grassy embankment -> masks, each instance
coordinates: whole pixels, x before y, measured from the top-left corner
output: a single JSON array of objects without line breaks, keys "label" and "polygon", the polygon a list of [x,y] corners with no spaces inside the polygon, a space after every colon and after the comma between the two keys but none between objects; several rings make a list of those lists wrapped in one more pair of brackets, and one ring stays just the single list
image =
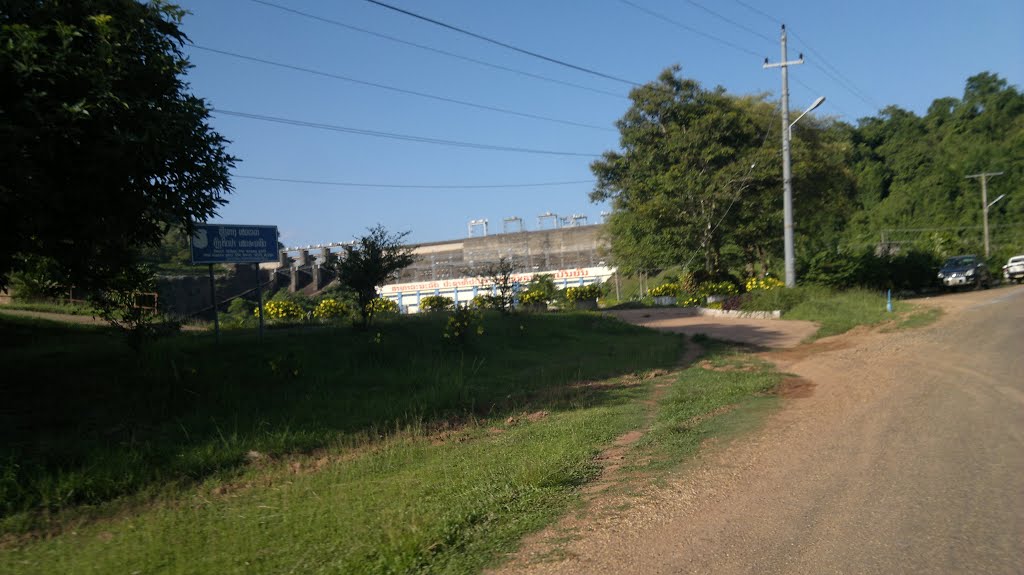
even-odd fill
[{"label": "grassy embankment", "polygon": [[893,313],[886,310],[886,296],[881,293],[864,289],[853,289],[841,291],[819,286],[800,286],[796,288],[752,292],[742,308],[746,310],[781,310],[783,319],[809,320],[819,323],[821,327],[812,340],[843,333],[859,325],[871,326],[894,320],[899,328],[923,327],[933,322],[939,317],[939,313],[931,308],[921,308],[905,301],[892,300]]},{"label": "grassy embankment", "polygon": [[[440,335],[444,317],[405,318],[363,334],[346,329],[271,331],[262,347],[249,335],[231,334],[216,349],[208,335],[188,335],[160,342],[136,358],[107,329],[3,318],[0,322],[1,355],[10,375],[12,416],[3,436],[3,514],[0,571],[7,573],[210,572],[473,572],[514,547],[520,536],[556,518],[578,499],[578,487],[600,472],[594,456],[617,436],[648,423],[652,383],[635,373],[673,365],[681,350],[681,338],[635,328],[593,315],[486,317],[484,335],[462,352],[445,346]],[[639,448],[661,466],[683,459],[711,434],[726,428],[730,416],[711,418],[728,405],[756,405],[770,400],[757,395],[775,385],[778,376],[765,370],[735,372],[692,367],[681,373],[662,401],[653,428]],[[710,361],[733,354],[716,347]]]}]

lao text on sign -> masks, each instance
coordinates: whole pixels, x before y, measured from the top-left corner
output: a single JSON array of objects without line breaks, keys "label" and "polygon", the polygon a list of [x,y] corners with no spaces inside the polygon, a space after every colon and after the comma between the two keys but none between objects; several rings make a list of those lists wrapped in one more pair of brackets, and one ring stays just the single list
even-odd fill
[{"label": "lao text on sign", "polygon": [[278,235],[277,226],[200,224],[196,224],[191,240],[192,264],[241,263],[256,263],[278,260]]}]

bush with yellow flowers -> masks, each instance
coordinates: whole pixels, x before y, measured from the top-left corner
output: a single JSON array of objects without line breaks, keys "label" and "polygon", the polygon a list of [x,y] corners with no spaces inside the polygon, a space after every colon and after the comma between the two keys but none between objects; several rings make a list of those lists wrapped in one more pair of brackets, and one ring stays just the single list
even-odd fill
[{"label": "bush with yellow flowers", "polygon": [[739,293],[737,288],[733,283],[726,281],[720,282],[705,282],[700,284],[697,289],[698,295],[705,297],[709,295],[736,295]]},{"label": "bush with yellow flowers", "polygon": [[419,304],[420,310],[425,312],[438,311],[446,311],[454,309],[454,300],[449,297],[437,295],[422,297]]},{"label": "bush with yellow flowers", "polygon": [[[287,300],[272,300],[267,302],[263,305],[267,319],[279,321],[300,321],[305,315],[303,309],[295,303]],[[259,317],[260,311],[258,307],[253,311],[255,316]]]},{"label": "bush with yellow flowers", "polygon": [[547,300],[546,296],[542,291],[534,290],[527,290],[518,295],[520,303],[525,305],[538,304],[544,304]]},{"label": "bush with yellow flowers", "polygon": [[596,300],[601,294],[601,288],[596,284],[589,284],[589,285],[569,287],[564,290],[566,300],[573,302],[591,300]]},{"label": "bush with yellow flowers", "polygon": [[338,318],[347,315],[349,310],[348,306],[332,298],[326,298],[321,300],[313,311],[313,317],[320,320],[329,320]]},{"label": "bush with yellow flowers", "polygon": [[750,292],[760,290],[768,291],[785,286],[783,282],[771,276],[763,278],[751,278],[746,281],[745,286],[745,291]]},{"label": "bush with yellow flowers", "polygon": [[456,309],[449,317],[442,334],[445,340],[459,347],[465,346],[473,335],[481,336],[485,333],[481,321],[481,313],[474,308],[461,307]]},{"label": "bush with yellow flowers", "polygon": [[649,295],[653,297],[676,296],[681,291],[681,287],[675,283],[666,283],[654,287],[649,290]]},{"label": "bush with yellow flowers", "polygon": [[393,300],[386,298],[378,297],[371,301],[368,305],[373,315],[399,314],[400,310],[398,304]]}]

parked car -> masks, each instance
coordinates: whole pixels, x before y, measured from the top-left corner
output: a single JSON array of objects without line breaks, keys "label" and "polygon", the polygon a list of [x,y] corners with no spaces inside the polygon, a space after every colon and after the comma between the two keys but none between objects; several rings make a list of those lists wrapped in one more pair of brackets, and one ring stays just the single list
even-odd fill
[{"label": "parked car", "polygon": [[1009,258],[1007,264],[1002,267],[1004,279],[1008,282],[1013,281],[1019,283],[1024,282],[1024,255],[1018,255]]},{"label": "parked car", "polygon": [[987,289],[991,286],[991,275],[984,261],[976,255],[963,255],[948,258],[938,272],[938,277],[944,288],[951,289],[962,287],[972,286],[976,289],[983,287]]}]

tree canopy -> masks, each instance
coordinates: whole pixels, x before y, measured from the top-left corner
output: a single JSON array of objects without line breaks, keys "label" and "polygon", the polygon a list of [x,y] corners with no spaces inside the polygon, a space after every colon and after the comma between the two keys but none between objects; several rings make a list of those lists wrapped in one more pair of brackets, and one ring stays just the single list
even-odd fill
[{"label": "tree canopy", "polygon": [[[621,134],[621,152],[611,151],[590,166],[598,179],[590,200],[612,202],[613,210],[608,223],[615,262],[625,273],[696,263],[711,277],[721,276],[727,268],[741,263],[752,270],[755,264],[767,267],[771,254],[781,250],[781,183],[777,142],[769,136],[778,133],[776,107],[762,97],[737,98],[720,89],[706,90],[693,80],[680,77],[678,66],[665,70],[656,81],[632,90],[632,105],[617,125]],[[819,187],[834,186],[834,161],[828,149],[836,144],[827,138],[809,140],[807,152],[821,169],[808,171],[805,177]],[[799,193],[809,201],[823,194],[817,186]]]},{"label": "tree canopy", "polygon": [[0,288],[6,287],[10,274],[45,261],[61,284],[102,288],[134,264],[139,248],[158,245],[173,224],[190,231],[192,223],[210,218],[232,190],[228,175],[236,160],[225,151],[226,140],[208,125],[209,110],[203,100],[191,94],[183,77],[190,65],[181,51],[186,37],[179,28],[184,12],[176,6],[159,2],[140,3],[134,0],[23,0],[6,3],[0,17],[0,162]]},{"label": "tree canopy", "polygon": [[878,116],[862,119],[852,131],[855,147],[849,161],[856,175],[858,203],[844,235],[848,244],[890,242],[896,246],[915,245],[943,256],[966,252],[980,252],[983,239],[980,183],[965,176],[985,172],[1003,172],[988,183],[989,203],[1003,193],[1007,196],[990,209],[993,245],[1001,258],[1024,250],[1024,173],[1024,94],[993,73],[983,72],[967,79],[962,98],[944,97],[935,99],[923,117],[895,106],[884,108]]},{"label": "tree canopy", "polygon": [[[1004,200],[992,206],[993,244],[1006,251],[1024,251],[1024,197],[1015,193],[1024,178],[1024,98],[1018,90],[994,74],[982,73],[967,79],[963,98],[936,98],[925,117],[891,106],[855,125],[807,115],[792,130],[794,217],[798,262],[806,263],[842,251],[877,251],[884,239],[904,249],[916,248],[939,256],[981,250],[981,206],[978,182],[964,177],[987,170],[1004,172],[989,184],[989,202],[1006,192]],[[732,97],[721,88],[705,89],[673,67],[663,72],[657,80],[632,90],[632,105],[617,124],[621,135],[619,151],[609,151],[591,165],[597,181],[590,200],[611,202],[613,210],[607,224],[615,263],[625,274],[680,266],[719,278],[743,269],[746,276],[777,269],[782,250],[782,192],[778,105],[762,96]]]}]

